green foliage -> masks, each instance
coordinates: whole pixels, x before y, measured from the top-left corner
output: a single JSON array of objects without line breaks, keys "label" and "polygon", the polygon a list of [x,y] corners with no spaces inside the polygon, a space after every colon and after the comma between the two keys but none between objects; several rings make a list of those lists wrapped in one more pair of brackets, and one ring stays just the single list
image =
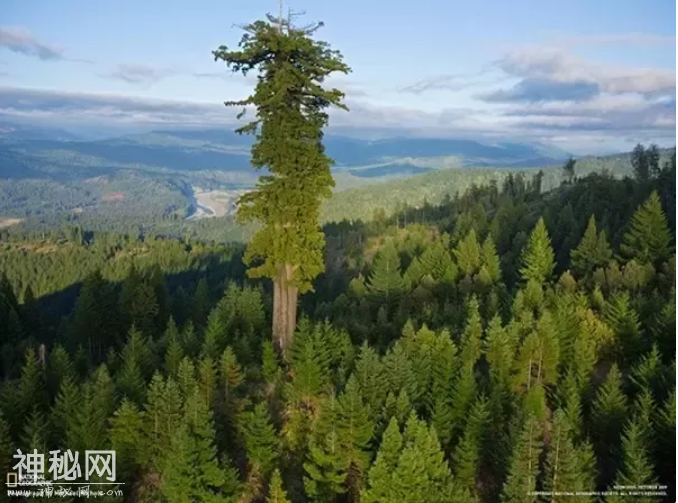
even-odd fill
[{"label": "green foliage", "polygon": [[615,334],[619,354],[623,360],[621,361],[632,362],[639,356],[642,347],[642,343],[640,329],[641,329],[638,315],[632,306],[630,296],[625,291],[613,297],[605,307],[605,318]]},{"label": "green foliage", "polygon": [[476,485],[476,477],[479,471],[479,462],[486,446],[486,442],[487,428],[489,420],[489,408],[487,400],[481,396],[474,404],[470,411],[466,426],[464,431],[464,435],[456,448],[454,455],[454,471],[455,483],[467,490],[472,494],[475,493]]},{"label": "green foliage", "polygon": [[249,271],[254,276],[276,277],[284,264],[294,264],[293,276],[286,279],[299,287],[301,292],[309,289],[311,280],[324,270],[323,255],[324,238],[318,227],[320,200],[331,196],[330,188],[334,185],[330,171],[331,160],[324,152],[322,144],[322,128],[327,124],[328,116],[323,110],[331,105],[346,109],[341,102],[344,93],[336,89],[326,90],[321,87],[325,77],[335,72],[347,73],[351,70],[343,62],[340,53],[330,49],[327,43],[315,41],[311,38],[312,30],[296,29],[288,24],[284,32],[272,21],[258,21],[246,26],[239,50],[230,51],[223,45],[213,53],[216,60],[223,60],[231,70],[245,74],[254,69],[261,74],[253,94],[244,100],[225,104],[237,106],[254,105],[257,110],[257,119],[238,129],[239,133],[258,133],[252,151],[252,165],[257,168],[267,167],[271,174],[260,177],[257,190],[244,194],[238,201],[238,218],[243,222],[259,220],[264,227],[251,238],[245,258],[248,263],[261,258],[264,262]]},{"label": "green foliage", "polygon": [[566,180],[571,183],[575,175],[575,171],[576,161],[574,158],[570,157],[563,166],[563,173]]},{"label": "green foliage", "polygon": [[[675,258],[672,250],[655,264],[635,258],[618,264],[606,250],[618,253],[634,209],[656,188],[672,236],[670,165],[643,183],[600,176],[584,176],[589,159],[577,163],[577,179],[543,195],[552,173],[537,181],[507,173],[506,184],[476,187],[436,205],[412,209],[403,204],[391,220],[384,216],[378,223],[346,222],[325,226],[327,272],[314,281],[315,291],[298,306],[303,315],[286,359],[278,359],[265,324],[273,305],[270,288],[248,286],[233,250],[194,241],[104,235],[75,226],[62,234],[29,237],[0,231],[0,330],[3,380],[0,389],[0,451],[33,444],[46,449],[116,449],[119,476],[134,501],[266,501],[423,501],[459,502],[532,501],[529,489],[601,490],[618,481],[646,480],[669,485],[668,500],[674,500],[675,452]],[[372,285],[380,258],[389,254],[406,273],[395,278],[398,294],[385,299],[365,285],[366,273]],[[540,258],[548,257],[552,249],[552,273],[542,274]],[[540,215],[552,234],[537,240]],[[520,278],[521,250],[524,266],[538,264]],[[603,231],[610,241],[599,247]]]},{"label": "green foliage", "polygon": [[370,294],[377,300],[388,304],[404,293],[405,285],[400,272],[400,261],[395,246],[391,243],[387,243],[380,251],[375,259],[372,273],[368,279],[367,287]]},{"label": "green foliage", "polygon": [[403,440],[397,420],[392,417],[383,435],[375,461],[369,471],[368,478],[369,489],[365,489],[361,495],[361,499],[364,503],[397,501],[397,496],[395,488],[392,484],[392,477],[397,468],[403,444]]},{"label": "green foliage", "polygon": [[338,404],[334,396],[330,395],[323,404],[320,410],[320,419],[316,426],[315,431],[309,442],[308,460],[303,464],[305,473],[304,480],[305,492],[309,498],[320,501],[330,500],[338,494],[346,492],[345,482],[346,478],[346,462],[343,451],[338,422]]},{"label": "green foliage", "polygon": [[672,238],[658,194],[654,190],[645,202],[634,214],[627,231],[624,235],[621,250],[626,257],[635,259],[642,264],[652,264],[656,266],[668,258],[673,251]]},{"label": "green foliage", "polygon": [[605,266],[609,261],[612,256],[612,252],[607,241],[604,230],[597,234],[595,218],[592,214],[582,240],[577,248],[571,251],[570,254],[574,271],[582,277],[589,275],[597,268]]},{"label": "green foliage", "polygon": [[250,465],[252,470],[261,475],[266,476],[273,468],[274,462],[278,454],[278,443],[277,434],[270,421],[270,416],[266,403],[259,403],[252,410],[245,413],[242,422],[243,435]]},{"label": "green foliage", "polygon": [[[544,469],[543,486],[544,490],[551,493],[593,492],[595,488],[586,485],[587,481],[595,478],[595,474],[588,474],[584,471],[587,467],[583,466],[581,457],[573,443],[569,429],[569,423],[564,412],[560,410],[555,412]],[[568,496],[556,496],[552,499],[556,502],[568,500]]]},{"label": "green foliage", "polygon": [[164,363],[164,370],[169,376],[176,377],[180,363],[184,356],[180,340],[181,335],[173,318],[170,317],[165,334],[166,348]]},{"label": "green foliage", "polygon": [[591,428],[592,437],[602,468],[602,475],[604,480],[609,480],[613,473],[614,467],[613,460],[617,458],[622,429],[628,413],[628,400],[621,389],[621,375],[617,366],[613,364],[604,383],[596,395],[592,408],[592,423]]},{"label": "green foliage", "polygon": [[282,480],[279,469],[275,469],[271,477],[269,484],[269,493],[265,503],[290,503],[282,484]]},{"label": "green foliage", "polygon": [[539,466],[539,460],[543,446],[541,438],[542,433],[538,422],[532,417],[528,416],[523,425],[519,436],[515,444],[511,458],[507,477],[501,497],[501,502],[515,502],[536,501],[536,496],[528,494],[535,491],[540,471]]},{"label": "green foliage", "polygon": [[478,242],[475,230],[471,230],[467,236],[463,240],[459,242],[457,246],[453,251],[461,274],[468,276],[474,275],[480,268],[482,261],[480,244]]},{"label": "green foliage", "polygon": [[440,502],[449,501],[452,492],[450,472],[434,430],[427,428],[426,424],[412,415],[407,423],[404,435],[401,436],[396,421],[392,420],[384,435],[382,447],[377,455],[377,459],[369,475],[369,487],[363,494],[363,500],[367,502],[389,501],[416,502],[425,494],[428,502]]},{"label": "green foliage", "polygon": [[309,448],[309,457],[304,466],[306,472],[305,485],[308,496],[325,501],[334,495],[346,492],[353,495],[359,494],[364,473],[370,461],[369,444],[373,433],[374,425],[369,416],[369,410],[361,398],[357,380],[350,379],[345,390],[337,400],[330,396],[321,409],[321,417],[316,429],[316,434],[311,437]]},{"label": "green foliage", "polygon": [[173,435],[167,451],[163,468],[163,483],[161,491],[167,502],[223,502],[228,501],[228,496],[235,492],[233,488],[223,487],[228,479],[217,458],[214,442],[214,432],[209,411],[198,394],[194,393],[187,400],[179,428]]},{"label": "green foliage", "polygon": [[[657,480],[654,474],[654,468],[651,461],[647,446],[643,443],[644,437],[642,427],[635,421],[631,421],[625,429],[622,440],[622,451],[623,461],[622,468],[617,474],[614,484],[617,486],[624,486],[629,487],[631,492],[637,492],[642,493],[641,487],[646,486],[653,486],[657,484]],[[637,495],[634,499],[640,502],[649,502],[657,499],[652,497],[644,497]],[[612,498],[612,501],[623,500],[623,498]]]},{"label": "green foliage", "polygon": [[640,181],[644,181],[648,179],[650,175],[650,165],[648,156],[644,146],[638,143],[631,153],[631,162],[636,179]]},{"label": "green foliage", "polygon": [[543,285],[549,280],[555,267],[555,259],[549,236],[543,218],[540,218],[530,236],[527,244],[522,253],[522,266],[520,270],[522,277],[526,282],[532,280],[538,284]]}]

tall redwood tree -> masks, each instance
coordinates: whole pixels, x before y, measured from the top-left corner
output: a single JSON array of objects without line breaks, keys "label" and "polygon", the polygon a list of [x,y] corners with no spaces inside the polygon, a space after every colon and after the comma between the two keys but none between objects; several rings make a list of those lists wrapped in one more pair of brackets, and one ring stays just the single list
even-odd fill
[{"label": "tall redwood tree", "polygon": [[255,134],[256,139],[252,149],[252,165],[257,169],[266,168],[269,173],[260,177],[256,189],[241,196],[239,200],[238,220],[242,223],[257,221],[263,225],[249,243],[245,256],[249,277],[268,277],[273,280],[274,294],[272,332],[277,347],[284,357],[292,341],[296,323],[298,294],[311,290],[313,279],[324,270],[324,237],[319,224],[319,213],[322,199],[330,197],[334,183],[330,169],[333,162],[325,153],[322,141],[324,128],[328,122],[327,107],[334,106],[347,110],[343,103],[344,93],[336,89],[324,89],[324,79],[335,72],[347,74],[351,70],[344,62],[340,53],[331,49],[327,43],[311,38],[322,23],[310,27],[294,28],[288,21],[268,15],[266,21],[260,20],[246,26],[238,51],[222,46],[213,53],[216,60],[223,60],[229,68],[244,75],[253,70],[258,71],[258,82],[252,95],[243,100],[225,102],[226,106],[253,106],[256,110],[256,118],[235,132]]}]

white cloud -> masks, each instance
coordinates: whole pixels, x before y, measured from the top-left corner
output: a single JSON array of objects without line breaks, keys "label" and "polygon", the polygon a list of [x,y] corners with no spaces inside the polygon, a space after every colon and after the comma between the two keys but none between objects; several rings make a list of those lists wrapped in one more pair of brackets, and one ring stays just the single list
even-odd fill
[{"label": "white cloud", "polygon": [[16,27],[0,27],[0,48],[4,48],[16,53],[28,56],[36,57],[42,60],[54,60],[63,59],[63,49],[55,45],[42,42],[39,41],[24,28]]}]

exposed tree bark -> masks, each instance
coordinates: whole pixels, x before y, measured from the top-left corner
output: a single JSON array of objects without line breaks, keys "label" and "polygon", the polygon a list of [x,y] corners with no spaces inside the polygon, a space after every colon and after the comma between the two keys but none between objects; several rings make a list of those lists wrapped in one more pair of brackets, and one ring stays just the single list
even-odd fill
[{"label": "exposed tree bark", "polygon": [[274,287],[273,310],[273,322],[272,327],[274,344],[281,355],[283,359],[287,359],[290,347],[292,343],[296,324],[297,311],[298,289],[293,283],[294,272],[297,267],[292,264],[287,264],[279,265],[277,273],[273,281]]}]

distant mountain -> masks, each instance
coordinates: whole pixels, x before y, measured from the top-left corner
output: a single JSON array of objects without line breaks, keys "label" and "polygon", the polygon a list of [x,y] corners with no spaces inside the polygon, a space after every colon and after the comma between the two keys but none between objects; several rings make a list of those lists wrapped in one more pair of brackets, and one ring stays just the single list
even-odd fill
[{"label": "distant mountain", "polygon": [[[90,141],[85,141],[70,133],[61,130],[4,124],[0,126],[0,148],[3,152],[0,178],[21,178],[28,174],[33,178],[36,170],[45,172],[47,177],[75,179],[108,174],[123,169],[151,172],[180,172],[190,176],[191,173],[211,171],[220,179],[226,173],[239,174],[241,181],[251,184],[256,176],[250,165],[250,148],[254,138],[249,135],[240,135],[228,130],[163,130]],[[544,145],[515,142],[492,143],[465,139],[403,138],[364,140],[336,135],[327,135],[324,141],[328,155],[335,160],[334,172],[347,172],[358,178],[371,179],[404,177],[449,168],[481,167],[504,168],[534,167],[561,163],[568,153]],[[23,165],[23,169],[18,174],[11,165]]]},{"label": "distant mountain", "polygon": [[44,140],[69,141],[81,139],[79,136],[68,131],[61,129],[5,122],[0,122],[0,139],[11,140]]}]

